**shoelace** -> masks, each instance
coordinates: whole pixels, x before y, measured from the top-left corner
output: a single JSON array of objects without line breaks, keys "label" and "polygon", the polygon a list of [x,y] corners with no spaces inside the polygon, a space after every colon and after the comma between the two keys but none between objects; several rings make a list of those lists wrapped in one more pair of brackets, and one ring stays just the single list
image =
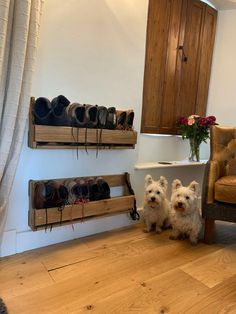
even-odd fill
[{"label": "shoelace", "polygon": [[87,133],[88,129],[86,126],[85,131],[85,150],[88,155],[87,144]]},{"label": "shoelace", "polygon": [[76,133],[76,138],[74,135],[74,130],[73,132],[74,128],[72,126],[71,130],[71,134],[75,143],[76,143],[76,151],[77,159],[78,161],[79,148],[78,150],[79,138],[79,128],[76,128],[77,132]]}]

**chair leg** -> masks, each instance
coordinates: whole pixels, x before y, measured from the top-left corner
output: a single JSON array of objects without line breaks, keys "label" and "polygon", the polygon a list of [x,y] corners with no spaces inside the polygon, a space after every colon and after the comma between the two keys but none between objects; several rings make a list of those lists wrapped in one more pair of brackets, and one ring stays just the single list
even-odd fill
[{"label": "chair leg", "polygon": [[215,230],[215,220],[213,219],[207,218],[209,219],[205,219],[205,225],[204,242],[208,244],[209,244],[213,243]]}]

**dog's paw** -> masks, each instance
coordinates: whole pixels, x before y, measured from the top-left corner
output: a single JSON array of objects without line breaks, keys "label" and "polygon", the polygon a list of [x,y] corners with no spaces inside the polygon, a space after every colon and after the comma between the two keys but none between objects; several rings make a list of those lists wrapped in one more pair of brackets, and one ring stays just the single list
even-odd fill
[{"label": "dog's paw", "polygon": [[174,235],[170,235],[169,238],[171,240],[177,240],[178,238],[178,236]]},{"label": "dog's paw", "polygon": [[160,227],[156,227],[156,233],[158,234],[162,233],[162,229]]},{"label": "dog's paw", "polygon": [[143,231],[144,233],[148,233],[152,230],[149,228],[144,228]]},{"label": "dog's paw", "polygon": [[190,242],[192,246],[193,246],[197,245],[198,241],[197,239],[190,239]]}]

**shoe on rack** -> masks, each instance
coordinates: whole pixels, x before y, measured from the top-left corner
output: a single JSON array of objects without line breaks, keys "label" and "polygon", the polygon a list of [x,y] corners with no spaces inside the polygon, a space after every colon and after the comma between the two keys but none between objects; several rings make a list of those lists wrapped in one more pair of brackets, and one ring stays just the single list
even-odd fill
[{"label": "shoe on rack", "polygon": [[108,111],[106,124],[105,127],[107,129],[115,129],[116,127],[117,122],[116,115],[116,108],[114,107],[110,107],[106,110]]},{"label": "shoe on rack", "polygon": [[96,128],[98,125],[98,107],[96,104],[95,106],[91,105],[85,105],[86,107],[85,118],[86,116],[86,127],[89,128]]},{"label": "shoe on rack", "polygon": [[58,182],[54,180],[51,180],[46,183],[45,182],[46,194],[46,199],[44,204],[44,208],[59,207],[65,205],[68,201],[68,191],[66,187]]},{"label": "shoe on rack", "polygon": [[38,209],[42,209],[44,208],[44,204],[46,199],[46,190],[44,182],[36,182],[34,186],[34,208]]},{"label": "shoe on rack", "polygon": [[64,181],[64,186],[67,188],[68,192],[68,202],[69,204],[73,204],[76,203],[77,197],[75,193],[74,187],[75,187],[77,183],[76,182],[76,181],[72,179],[68,179]]},{"label": "shoe on rack", "polygon": [[78,103],[71,103],[67,108],[67,113],[70,121],[70,125],[76,127],[81,128],[85,127],[87,122],[85,112],[86,114],[86,106]]},{"label": "shoe on rack", "polygon": [[59,126],[69,126],[70,124],[70,120],[66,109],[70,102],[65,96],[61,95],[60,95],[56,97],[51,101],[52,113],[52,125]]},{"label": "shoe on rack", "polygon": [[100,199],[100,193],[98,187],[98,185],[95,179],[93,178],[89,178],[88,181],[89,198],[90,201],[96,201]]},{"label": "shoe on rack", "polygon": [[97,181],[98,189],[100,195],[100,199],[106,199],[110,198],[110,188],[107,182],[101,177],[100,177],[95,181]]},{"label": "shoe on rack", "polygon": [[127,113],[126,122],[125,129],[128,130],[132,130],[133,128],[134,115],[134,111],[132,110],[128,110]]},{"label": "shoe on rack", "polygon": [[98,122],[97,127],[102,129],[105,128],[108,114],[108,109],[106,107],[102,106],[98,106]]},{"label": "shoe on rack", "polygon": [[80,178],[79,182],[81,189],[81,193],[80,198],[82,202],[88,202],[89,200],[89,191],[88,184],[85,180],[81,179]]},{"label": "shoe on rack", "polygon": [[52,115],[51,104],[49,100],[47,98],[43,97],[38,97],[40,98],[37,98],[34,104],[33,109],[34,121],[36,125],[51,125],[52,121]]},{"label": "shoe on rack", "polygon": [[117,118],[117,124],[116,128],[120,130],[124,130],[126,127],[127,112],[125,111],[118,110],[116,114]]}]

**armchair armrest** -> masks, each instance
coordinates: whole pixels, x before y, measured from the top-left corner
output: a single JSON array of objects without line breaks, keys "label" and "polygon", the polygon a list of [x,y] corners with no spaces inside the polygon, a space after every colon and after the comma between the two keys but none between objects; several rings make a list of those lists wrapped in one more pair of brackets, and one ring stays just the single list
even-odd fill
[{"label": "armchair armrest", "polygon": [[208,182],[206,182],[207,193],[206,198],[207,198],[205,202],[209,204],[214,202],[214,187],[215,183],[220,177],[220,165],[218,161],[214,160],[210,160],[209,163],[209,165]]}]

